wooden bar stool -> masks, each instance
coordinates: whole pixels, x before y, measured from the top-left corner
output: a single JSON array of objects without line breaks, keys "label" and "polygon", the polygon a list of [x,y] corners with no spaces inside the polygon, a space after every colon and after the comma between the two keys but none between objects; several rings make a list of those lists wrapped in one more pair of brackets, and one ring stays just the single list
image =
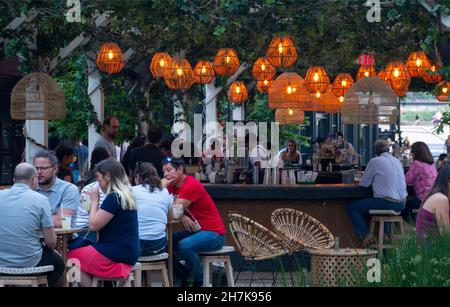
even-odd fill
[{"label": "wooden bar stool", "polygon": [[106,278],[95,276],[93,277],[92,286],[93,287],[97,287],[105,281],[110,281],[115,282],[117,287],[132,287],[133,284],[135,288],[136,287],[141,287],[141,263],[137,262],[130,273],[127,278]]},{"label": "wooden bar stool", "polygon": [[145,273],[145,287],[151,287],[151,271],[159,271],[161,275],[163,287],[170,287],[170,284],[168,276],[168,272],[166,264],[166,260],[168,259],[168,253],[163,253],[152,256],[144,256],[139,258],[138,260],[141,265],[141,271]]},{"label": "wooden bar stool", "polygon": [[233,287],[235,286],[234,282],[233,271],[230,258],[229,253],[235,251],[234,246],[223,246],[221,249],[208,252],[200,252],[199,254],[202,260],[203,266],[203,287],[209,287],[212,282],[212,272],[211,265],[216,262],[223,262],[225,266],[226,275],[228,287]]},{"label": "wooden bar stool", "polygon": [[392,210],[370,210],[368,214],[372,215],[370,225],[370,231],[374,236],[374,232],[376,223],[380,224],[379,225],[378,232],[378,251],[381,256],[383,251],[383,249],[392,247],[389,245],[385,245],[384,242],[385,233],[384,230],[384,223],[391,223],[391,234],[390,238],[392,243],[393,236],[392,233],[396,224],[400,225],[399,226],[400,233],[402,236],[405,234],[403,224],[403,219],[400,212]]},{"label": "wooden bar stool", "polygon": [[0,267],[0,287],[11,286],[26,286],[37,287],[41,286],[48,287],[47,278],[44,273],[53,271],[54,269],[53,265],[46,266],[27,268],[16,268]]}]

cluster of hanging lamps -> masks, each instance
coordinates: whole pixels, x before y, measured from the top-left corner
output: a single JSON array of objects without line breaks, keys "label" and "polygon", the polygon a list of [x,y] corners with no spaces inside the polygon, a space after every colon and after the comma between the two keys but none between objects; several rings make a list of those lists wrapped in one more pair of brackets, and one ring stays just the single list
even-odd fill
[{"label": "cluster of hanging lamps", "polygon": [[239,59],[234,49],[230,48],[220,48],[213,60],[213,67],[216,74],[220,76],[232,76],[237,71],[240,66]]},{"label": "cluster of hanging lamps", "polygon": [[373,77],[377,76],[374,66],[368,65],[361,65],[357,73],[356,78],[357,81],[361,79],[362,78]]},{"label": "cluster of hanging lamps", "polygon": [[172,59],[171,59],[170,55],[166,52],[156,52],[153,57],[151,61],[150,68],[151,73],[154,78],[164,78],[167,71],[169,67],[169,65]]},{"label": "cluster of hanging lamps", "polygon": [[101,47],[96,60],[96,64],[100,70],[109,74],[118,73],[123,69],[124,65],[124,58],[121,50],[119,46],[115,43],[110,42],[108,43],[104,43]]},{"label": "cluster of hanging lamps", "polygon": [[335,79],[332,85],[332,90],[334,95],[338,97],[339,97],[339,100],[342,104],[344,101],[344,97],[349,88],[353,85],[354,81],[351,75],[347,73],[340,73]]},{"label": "cluster of hanging lamps", "polygon": [[298,57],[296,49],[292,40],[290,36],[286,36],[280,35],[282,36],[276,36],[272,39],[267,51],[266,55],[267,59],[271,62],[273,66],[282,68],[285,67],[289,67],[293,65],[296,61]]},{"label": "cluster of hanging lamps", "polygon": [[426,70],[430,68],[431,66],[430,62],[427,56],[423,51],[418,51],[420,52],[414,52],[410,54],[406,63],[407,68],[411,78],[421,78]]},{"label": "cluster of hanging lamps", "polygon": [[199,61],[194,68],[194,71],[197,83],[202,84],[210,84],[213,80],[215,75],[212,63],[208,61]]},{"label": "cluster of hanging lamps", "polygon": [[171,60],[168,68],[166,73],[164,77],[164,81],[167,86],[171,89],[175,89],[184,90],[189,89],[196,81],[195,74],[190,64],[187,59],[182,59],[178,57]]},{"label": "cluster of hanging lamps", "polygon": [[438,70],[439,68],[436,64],[432,63],[429,69],[425,70],[422,76],[423,80],[427,83],[431,84],[438,83],[441,81],[442,81],[442,76],[439,72]]},{"label": "cluster of hanging lamps", "polygon": [[315,93],[316,97],[320,98],[321,94],[325,92],[330,84],[330,80],[324,68],[320,66],[314,66],[309,68],[306,74],[305,79],[305,86],[308,92]]},{"label": "cluster of hanging lamps", "polygon": [[436,98],[440,101],[449,101],[450,89],[450,83],[447,81],[441,81],[438,85],[435,94]]},{"label": "cluster of hanging lamps", "polygon": [[243,103],[245,102],[248,96],[248,93],[245,85],[243,81],[237,81],[232,83],[228,92],[228,98],[230,102],[238,104]]}]

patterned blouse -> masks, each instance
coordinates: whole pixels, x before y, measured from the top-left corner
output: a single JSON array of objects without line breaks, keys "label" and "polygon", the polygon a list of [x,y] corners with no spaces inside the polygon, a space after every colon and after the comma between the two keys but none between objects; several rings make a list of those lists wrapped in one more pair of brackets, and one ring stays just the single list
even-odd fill
[{"label": "patterned blouse", "polygon": [[431,189],[434,183],[437,176],[437,171],[434,164],[429,164],[416,160],[414,160],[409,169],[406,175],[406,181],[407,185],[412,185],[414,189],[416,195],[421,202],[422,202]]}]

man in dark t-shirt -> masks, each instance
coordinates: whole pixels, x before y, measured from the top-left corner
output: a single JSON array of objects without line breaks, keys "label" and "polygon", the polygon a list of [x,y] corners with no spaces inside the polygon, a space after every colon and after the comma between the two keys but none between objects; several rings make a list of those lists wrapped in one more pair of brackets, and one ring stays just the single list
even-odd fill
[{"label": "man in dark t-shirt", "polygon": [[130,155],[129,170],[129,174],[130,178],[134,179],[134,171],[136,167],[136,162],[148,162],[152,163],[157,170],[161,179],[163,176],[161,161],[165,157],[162,151],[158,147],[157,145],[161,139],[162,135],[162,130],[157,127],[150,127],[147,133],[147,143],[143,147],[137,148],[132,151]]}]

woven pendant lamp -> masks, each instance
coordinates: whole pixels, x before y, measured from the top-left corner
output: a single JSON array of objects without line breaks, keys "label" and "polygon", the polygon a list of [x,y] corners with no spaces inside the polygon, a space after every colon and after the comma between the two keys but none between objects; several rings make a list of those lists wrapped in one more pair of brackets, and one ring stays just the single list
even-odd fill
[{"label": "woven pendant lamp", "polygon": [[376,76],[376,71],[374,67],[375,66],[367,66],[361,65],[357,73],[356,78],[357,81],[361,79],[361,78],[372,77]]},{"label": "woven pendant lamp", "polygon": [[401,98],[406,96],[406,95],[408,91],[407,87],[406,89],[394,90],[394,92],[396,96]]},{"label": "woven pendant lamp", "polygon": [[244,103],[248,96],[248,93],[245,84],[241,81],[237,81],[232,83],[228,92],[228,97],[230,101],[230,102],[238,104],[243,103]]},{"label": "woven pendant lamp", "polygon": [[431,67],[430,61],[429,60],[427,56],[423,51],[418,51],[420,52],[414,52],[410,54],[406,63],[407,68],[411,78],[421,78],[424,72]]},{"label": "woven pendant lamp", "polygon": [[196,78],[197,83],[204,84],[210,84],[213,80],[215,75],[213,67],[211,62],[207,61],[199,61],[194,68],[194,71]]},{"label": "woven pendant lamp", "polygon": [[305,116],[303,111],[299,109],[277,109],[275,113],[275,122],[277,122],[281,125],[300,124],[304,124]]},{"label": "woven pendant lamp", "polygon": [[423,80],[427,83],[431,84],[436,83],[440,83],[438,82],[442,81],[442,76],[438,71],[439,67],[436,64],[432,63],[429,69],[425,70],[422,76]]},{"label": "woven pendant lamp", "polygon": [[124,66],[124,58],[121,50],[119,46],[115,43],[104,43],[101,47],[96,60],[96,64],[100,70],[109,74],[117,73],[121,71]]},{"label": "woven pendant lamp", "polygon": [[391,86],[389,80],[389,79],[386,74],[385,70],[380,70],[377,76],[379,76],[377,77],[384,81],[390,86]]},{"label": "woven pendant lamp", "polygon": [[273,80],[265,80],[263,81],[257,81],[257,90],[262,93],[268,94],[269,90],[269,88],[273,82]]},{"label": "woven pendant lamp", "polygon": [[55,80],[45,73],[30,73],[21,79],[14,87],[11,93],[11,106],[10,110],[11,118],[17,120],[43,120],[64,119],[66,116],[66,100],[64,92]]},{"label": "woven pendant lamp", "polygon": [[217,53],[214,59],[213,63],[213,67],[216,74],[220,76],[232,76],[238,69],[240,65],[238,57],[234,49],[230,48],[221,48]]},{"label": "woven pendant lamp", "polygon": [[[322,94],[319,98],[313,93],[311,93],[311,105],[302,108],[303,111],[311,111],[331,113],[338,113],[342,107],[344,99],[342,99],[342,103],[340,97],[339,98],[335,95],[329,86],[325,93]],[[340,96],[343,98],[345,97]]]},{"label": "woven pendant lamp", "polygon": [[296,49],[292,40],[290,36],[275,36],[269,45],[266,55],[267,59],[276,67],[289,67],[293,65],[296,61],[298,57]]},{"label": "woven pendant lamp", "polygon": [[194,73],[187,59],[174,58],[170,63],[169,67],[165,76],[164,79],[165,84],[171,89],[175,89],[184,90],[189,89],[196,81]]},{"label": "woven pendant lamp", "polygon": [[443,102],[445,101],[449,101],[450,89],[450,83],[446,81],[442,81],[437,85],[437,89],[435,92],[435,96],[438,100]]},{"label": "woven pendant lamp", "polygon": [[160,77],[164,78],[167,71],[169,67],[171,59],[170,55],[166,52],[159,52],[155,53],[152,59],[150,66],[150,70],[154,78],[158,78]]},{"label": "woven pendant lamp", "polygon": [[350,87],[353,85],[354,81],[351,75],[347,73],[339,73],[332,85],[332,93],[338,97],[342,103],[344,100],[344,96]]},{"label": "woven pendant lamp", "polygon": [[385,70],[386,72],[386,76],[389,80],[390,83],[393,90],[403,90],[407,89],[411,82],[409,73],[407,68],[406,65],[399,61],[393,61],[388,64]]},{"label": "woven pendant lamp", "polygon": [[254,78],[258,81],[271,80],[275,77],[276,73],[276,69],[269,60],[265,57],[259,57],[253,66],[252,73]]},{"label": "woven pendant lamp", "polygon": [[309,93],[315,93],[318,98],[320,97],[321,93],[325,93],[325,92],[330,84],[330,80],[324,68],[320,66],[314,66],[309,68],[306,74],[305,79],[305,86]]},{"label": "woven pendant lamp", "polygon": [[285,108],[300,109],[304,106],[310,104],[310,93],[306,89],[304,85],[304,80],[301,76],[296,73],[285,72],[276,79],[272,83],[269,88],[268,103],[269,108],[276,109],[281,108]]}]

